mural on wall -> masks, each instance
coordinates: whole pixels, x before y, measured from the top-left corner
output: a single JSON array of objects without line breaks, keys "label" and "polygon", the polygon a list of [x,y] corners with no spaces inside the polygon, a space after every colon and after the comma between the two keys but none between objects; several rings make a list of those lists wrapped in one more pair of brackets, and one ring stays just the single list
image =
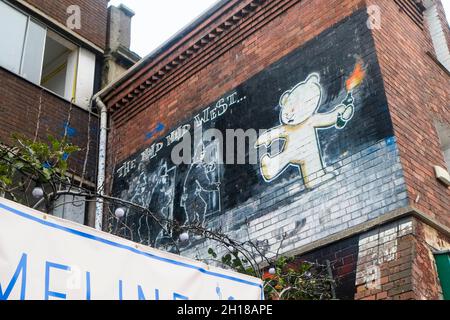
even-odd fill
[{"label": "mural on wall", "polygon": [[204,225],[206,216],[220,212],[220,168],[219,147],[217,143],[210,143],[207,147],[201,142],[195,150],[193,158],[186,175],[183,185],[183,189],[181,197],[180,206],[184,209],[185,217],[185,223],[192,225]]},{"label": "mural on wall", "polygon": [[[127,194],[127,199],[132,202],[141,206],[149,208],[156,216],[166,219],[173,219],[173,209],[175,193],[175,179],[176,167],[169,165],[166,160],[162,159],[158,164],[154,171],[149,173],[144,171],[142,162],[137,168],[140,172],[139,176],[134,177],[130,184],[132,188]],[[161,244],[168,235],[164,234],[159,226],[155,224],[154,220],[148,216],[143,214],[136,216],[131,214],[126,217],[127,220],[136,220],[134,225],[139,239],[147,239],[148,243],[155,245]]]},{"label": "mural on wall", "polygon": [[[354,117],[354,101],[352,92],[363,80],[365,72],[362,68],[362,63],[358,63],[353,74],[347,82],[346,88],[348,92],[346,99],[331,111],[324,113],[317,113],[322,101],[322,87],[320,83],[320,75],[316,73],[310,74],[307,79],[282,95],[279,105],[281,107],[280,118],[281,125],[265,132],[257,139],[256,148],[264,145],[267,149],[276,140],[284,140],[284,145],[282,151],[273,156],[269,153],[264,154],[260,161],[262,177],[268,182],[277,178],[289,166],[294,166],[299,168],[303,176],[304,183],[306,188],[312,188],[320,182],[334,177],[336,172],[327,172],[322,160],[320,146],[318,141],[317,130],[322,130],[334,127],[339,130],[345,128],[346,124]],[[311,179],[312,174],[316,174],[315,179]]]},{"label": "mural on wall", "polygon": [[[119,165],[114,175],[113,194],[143,205],[162,217],[173,218],[183,224],[200,224],[207,227],[222,227],[225,223],[228,230],[237,230],[246,223],[290,207],[295,200],[304,203],[304,214],[297,214],[295,232],[300,233],[313,226],[320,231],[335,231],[326,225],[331,219],[326,215],[333,213],[336,217],[351,212],[339,206],[345,205],[373,206],[369,201],[379,201],[377,197],[355,198],[360,192],[344,194],[339,197],[330,194],[335,191],[355,188],[355,178],[370,183],[376,180],[370,175],[361,178],[361,163],[353,160],[379,150],[388,160],[375,176],[381,177],[393,175],[388,167],[397,163],[393,148],[393,133],[381,76],[370,31],[366,28],[367,13],[361,10],[312,40],[221,97],[217,101],[184,119],[164,137],[155,141]],[[197,131],[206,132],[211,128],[225,137],[230,129],[258,133],[254,140],[246,139],[244,164],[229,163],[228,156],[236,154],[240,144],[230,145],[207,135],[189,141],[191,151],[183,154],[190,162],[174,165],[172,155],[187,137],[193,137]],[[122,235],[147,244],[163,244],[170,235],[162,234],[160,228],[137,212],[129,211],[124,219],[127,226]],[[250,159],[255,149],[260,154],[254,164]],[[374,191],[380,196],[386,196],[380,191]],[[323,226],[316,226],[320,220]],[[317,235],[323,233],[308,231]]]}]

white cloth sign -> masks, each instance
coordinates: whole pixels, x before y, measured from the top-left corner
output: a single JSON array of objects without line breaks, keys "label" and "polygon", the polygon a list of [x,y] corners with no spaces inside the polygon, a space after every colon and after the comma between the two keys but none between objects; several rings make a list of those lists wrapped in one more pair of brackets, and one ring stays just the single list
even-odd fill
[{"label": "white cloth sign", "polygon": [[221,269],[210,267],[202,263],[147,247],[83,226],[47,215],[4,199],[0,197],[0,300],[31,299],[35,300],[52,299],[93,300],[156,300],[188,299],[193,300],[258,300],[263,299],[262,280]]}]

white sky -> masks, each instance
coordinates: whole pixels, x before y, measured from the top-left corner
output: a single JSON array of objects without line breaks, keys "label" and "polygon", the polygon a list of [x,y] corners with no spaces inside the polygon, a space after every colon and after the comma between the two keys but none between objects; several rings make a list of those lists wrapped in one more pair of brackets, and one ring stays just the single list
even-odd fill
[{"label": "white sky", "polygon": [[[122,3],[137,13],[133,18],[132,27],[132,42],[131,49],[143,57],[155,49],[196,18],[202,13],[217,2],[217,0],[111,0],[109,3],[116,6]],[[442,0],[447,13],[447,16],[450,20],[450,0]]]},{"label": "white sky", "polygon": [[191,22],[216,2],[218,0],[111,0],[110,4],[117,6],[122,3],[131,9],[136,13],[132,20],[132,40],[131,49],[143,57],[158,47],[185,26]]},{"label": "white sky", "polygon": [[450,24],[450,0],[441,0],[443,4],[444,8],[446,12],[447,18]]}]

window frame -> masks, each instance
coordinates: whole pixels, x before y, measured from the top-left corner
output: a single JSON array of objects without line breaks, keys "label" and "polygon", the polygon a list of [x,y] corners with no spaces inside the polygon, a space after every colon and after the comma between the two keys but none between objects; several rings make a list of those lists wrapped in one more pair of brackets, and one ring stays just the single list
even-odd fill
[{"label": "window frame", "polygon": [[11,9],[21,15],[26,19],[25,24],[25,28],[24,32],[22,36],[20,57],[18,65],[18,71],[14,71],[15,67],[12,67],[11,69],[7,66],[2,65],[0,64],[1,67],[6,69],[7,70],[16,74],[20,74],[20,71],[22,67],[23,55],[24,49],[26,42],[26,35],[28,28],[28,23],[29,17],[26,13],[19,9],[15,6],[8,2],[9,1],[0,0],[0,2],[4,4],[7,7]]},{"label": "window frame", "polygon": [[[25,32],[23,39],[19,70],[18,72],[12,70],[5,66],[0,65],[0,67],[20,77],[25,80],[58,97],[69,103],[89,112],[92,112],[88,106],[81,105],[77,103],[76,99],[78,96],[77,92],[78,84],[78,76],[80,65],[79,66],[80,52],[83,48],[79,43],[71,40],[53,28],[52,28],[38,18],[20,8],[16,5],[8,0],[0,0],[1,2],[27,17]],[[74,71],[73,69],[74,77],[70,90],[70,97],[55,92],[47,88],[42,85],[43,66],[45,57],[45,50],[47,38],[49,33],[53,33],[62,38],[65,42],[69,43],[71,47],[75,48],[77,58],[74,64]],[[23,75],[24,67],[24,60],[26,53],[26,47],[28,36],[30,21],[45,29],[45,38],[42,44],[43,46],[40,69],[40,77],[39,82],[32,81]],[[95,61],[97,61],[97,54],[88,49],[89,52],[93,53],[95,57]],[[92,81],[95,85],[95,73]],[[94,87],[92,92],[95,92]]]},{"label": "window frame", "polygon": [[[8,1],[0,0],[2,3],[26,17],[26,24],[24,33],[23,37],[21,54],[19,68],[18,72],[11,70],[5,66],[0,66],[6,69],[11,72],[16,74],[25,79],[37,85],[40,85],[40,80],[38,84],[37,82],[31,80],[24,76],[23,71],[24,73],[24,63],[27,50],[27,42],[29,38],[29,33],[31,21],[37,25],[42,28],[47,35],[48,28],[45,24],[40,21]],[[42,74],[42,70],[44,58],[44,54],[45,46],[46,39],[44,38],[42,45],[42,54],[40,64],[40,77],[41,79]]]},{"label": "window frame", "polygon": [[48,31],[48,27],[36,19],[28,15],[27,24],[24,40],[23,48],[22,52],[20,69],[19,74],[22,77],[36,84],[38,84],[24,76],[25,56],[26,58],[27,48],[27,42],[29,37],[30,23],[31,22],[32,22],[39,26],[43,28],[45,32],[45,36],[43,41],[42,44],[42,54],[40,60],[39,82],[38,85],[42,84],[41,83],[43,67],[44,57],[45,51],[46,39]]},{"label": "window frame", "polygon": [[448,172],[450,173],[450,126],[443,122],[439,121],[436,120],[434,124],[437,133],[439,145],[444,159],[444,163],[446,164]]}]

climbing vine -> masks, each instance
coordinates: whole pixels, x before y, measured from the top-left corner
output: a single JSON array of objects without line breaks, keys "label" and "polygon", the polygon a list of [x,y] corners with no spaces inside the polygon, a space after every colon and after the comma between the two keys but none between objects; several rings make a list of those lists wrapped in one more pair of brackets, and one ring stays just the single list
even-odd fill
[{"label": "climbing vine", "polygon": [[[271,266],[265,268],[261,277],[264,282],[264,291],[266,299],[271,300],[327,300],[335,298],[334,288],[335,284],[328,266],[310,262],[297,260],[292,257],[279,256],[271,260]],[[240,256],[239,251],[231,249],[219,259],[217,254],[214,250],[210,248],[208,254],[222,265],[238,272],[252,276],[259,277],[259,271],[249,267],[248,261]]]}]

